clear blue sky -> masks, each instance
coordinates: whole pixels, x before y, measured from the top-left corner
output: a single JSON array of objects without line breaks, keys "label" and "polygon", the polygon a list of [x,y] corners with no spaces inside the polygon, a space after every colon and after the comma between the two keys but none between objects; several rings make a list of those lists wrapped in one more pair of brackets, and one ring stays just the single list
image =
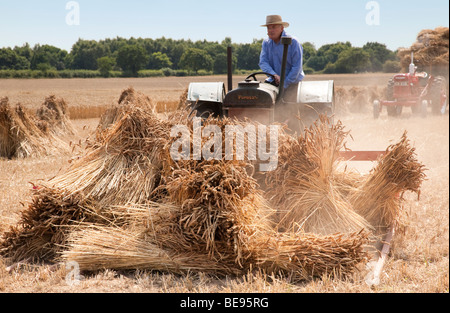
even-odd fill
[{"label": "clear blue sky", "polygon": [[[439,26],[449,26],[449,0],[343,0],[339,1],[323,0],[229,0],[225,1],[203,0],[160,0],[154,1],[132,0],[123,1],[113,0],[78,0],[79,9],[79,25],[68,25],[65,18],[74,11],[66,8],[67,0],[22,0],[12,1],[0,0],[0,47],[8,47],[21,46],[27,42],[32,46],[36,44],[49,44],[70,51],[72,46],[79,38],[98,40],[119,37],[165,38],[217,41],[221,42],[225,37],[230,37],[234,43],[246,43],[266,37],[266,29],[259,26],[264,24],[266,15],[279,14],[292,25],[286,30],[302,42],[310,41],[318,48],[324,44],[340,41],[350,41],[354,47],[362,47],[366,42],[373,41],[386,44],[389,49],[394,50],[400,47],[408,47],[414,42],[419,31],[423,29],[433,29]],[[375,6],[365,7],[369,3],[375,3],[379,9],[379,25],[369,25],[367,19],[375,24]]]}]

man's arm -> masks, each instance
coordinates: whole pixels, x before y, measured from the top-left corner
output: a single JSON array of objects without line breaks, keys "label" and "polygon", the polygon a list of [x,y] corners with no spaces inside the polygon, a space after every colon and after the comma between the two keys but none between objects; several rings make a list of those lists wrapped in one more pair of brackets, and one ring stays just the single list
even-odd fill
[{"label": "man's arm", "polygon": [[268,43],[267,41],[263,41],[262,48],[260,56],[259,68],[260,66],[261,70],[265,72],[273,75],[277,75],[277,74],[274,70],[270,64],[269,58]]},{"label": "man's arm", "polygon": [[303,50],[302,46],[297,42],[299,41],[293,41],[293,43],[291,47],[292,51],[291,61],[293,65],[289,72],[286,75],[285,83],[285,87],[286,87],[291,84],[299,81],[299,78],[303,79],[303,66]]}]

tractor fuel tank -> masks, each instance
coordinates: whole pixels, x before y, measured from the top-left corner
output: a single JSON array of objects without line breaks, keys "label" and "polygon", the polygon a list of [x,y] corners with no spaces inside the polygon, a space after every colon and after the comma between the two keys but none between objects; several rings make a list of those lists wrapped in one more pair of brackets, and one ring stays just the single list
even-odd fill
[{"label": "tractor fuel tank", "polygon": [[200,101],[221,103],[225,95],[225,87],[224,83],[220,82],[202,82],[198,83],[190,83],[187,96],[187,100],[191,102],[195,102]]},{"label": "tractor fuel tank", "polygon": [[303,81],[299,83],[297,94],[297,103],[310,104],[308,105],[320,104],[331,107],[334,105],[334,82],[332,79],[327,81]]},{"label": "tractor fuel tank", "polygon": [[301,113],[300,115],[304,118],[308,118],[314,120],[318,118],[320,114],[325,114],[329,117],[332,117],[335,108],[334,85],[334,80],[328,80],[326,81],[303,81],[299,83],[297,93],[297,108]]}]

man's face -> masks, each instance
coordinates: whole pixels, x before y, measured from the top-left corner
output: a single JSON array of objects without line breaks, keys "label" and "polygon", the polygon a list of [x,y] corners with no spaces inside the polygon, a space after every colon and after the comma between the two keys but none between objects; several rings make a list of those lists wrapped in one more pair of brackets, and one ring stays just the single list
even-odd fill
[{"label": "man's face", "polygon": [[284,29],[283,25],[268,25],[267,27],[268,37],[273,40],[276,41],[278,41],[279,40]]}]

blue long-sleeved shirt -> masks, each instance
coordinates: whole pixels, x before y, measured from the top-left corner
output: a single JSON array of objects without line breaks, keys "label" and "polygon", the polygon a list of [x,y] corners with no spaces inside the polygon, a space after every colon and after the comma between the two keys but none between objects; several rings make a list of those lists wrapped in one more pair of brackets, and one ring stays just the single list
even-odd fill
[{"label": "blue long-sleeved shirt", "polygon": [[[297,39],[288,35],[283,30],[282,36],[288,36],[292,38],[292,43],[289,47],[286,68],[285,89],[291,84],[301,82],[305,75],[303,71],[303,48]],[[269,38],[263,41],[259,65],[262,70],[263,71],[273,75],[281,75],[281,69],[284,46],[281,43],[281,41],[277,44]],[[268,81],[272,81],[273,79],[269,77]]]}]

